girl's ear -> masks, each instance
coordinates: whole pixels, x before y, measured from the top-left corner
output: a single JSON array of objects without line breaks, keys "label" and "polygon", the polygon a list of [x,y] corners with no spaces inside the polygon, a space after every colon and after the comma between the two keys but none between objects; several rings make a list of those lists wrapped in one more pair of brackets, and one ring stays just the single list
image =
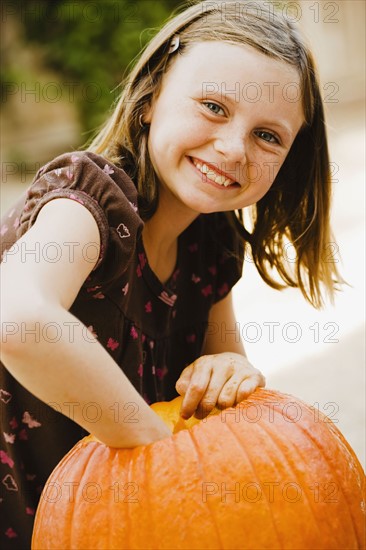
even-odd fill
[{"label": "girl's ear", "polygon": [[146,105],[143,110],[141,118],[141,121],[143,125],[150,124],[152,119],[152,117],[153,107],[150,105]]}]

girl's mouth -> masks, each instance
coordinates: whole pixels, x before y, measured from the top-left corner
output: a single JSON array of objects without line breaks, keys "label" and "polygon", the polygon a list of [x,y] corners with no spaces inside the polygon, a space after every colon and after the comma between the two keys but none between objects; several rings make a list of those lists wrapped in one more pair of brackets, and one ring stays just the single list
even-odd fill
[{"label": "girl's mouth", "polygon": [[231,189],[240,187],[240,184],[232,179],[223,174],[218,172],[210,164],[210,166],[198,159],[192,157],[188,157],[190,161],[200,174],[201,174],[203,182],[211,184],[218,188],[225,189]]}]

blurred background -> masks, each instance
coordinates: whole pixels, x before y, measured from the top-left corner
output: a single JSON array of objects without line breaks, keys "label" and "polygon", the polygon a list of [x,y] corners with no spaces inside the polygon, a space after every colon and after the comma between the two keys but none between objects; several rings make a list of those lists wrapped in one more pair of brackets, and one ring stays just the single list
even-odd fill
[{"label": "blurred background", "polygon": [[[298,291],[291,289],[280,292],[267,287],[258,276],[249,259],[245,263],[243,277],[234,290],[238,327],[245,341],[249,359],[267,376],[267,386],[296,395],[330,417],[343,432],[365,468],[365,299],[364,292],[365,270],[364,192],[365,186],[365,4],[363,0],[328,1],[298,0],[285,2],[273,1],[274,5],[299,24],[311,44],[318,63],[327,118],[334,188],[332,220],[336,242],[330,244],[328,260],[338,262],[342,274],[349,284],[338,296],[335,302],[318,311],[307,304]],[[163,22],[182,3],[172,0],[104,0],[98,3],[85,0],[28,1],[4,0],[1,4],[1,212],[2,216],[31,181],[38,168],[58,154],[82,147],[102,124],[117,98],[122,77],[140,49]]]}]

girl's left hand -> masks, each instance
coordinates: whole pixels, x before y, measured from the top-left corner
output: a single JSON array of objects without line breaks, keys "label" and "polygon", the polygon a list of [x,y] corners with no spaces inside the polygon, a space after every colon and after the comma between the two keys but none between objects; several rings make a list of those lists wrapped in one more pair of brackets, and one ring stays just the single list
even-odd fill
[{"label": "girl's left hand", "polygon": [[218,354],[201,356],[183,370],[176,384],[176,389],[179,394],[184,396],[180,414],[185,420],[193,415],[199,419],[203,419],[216,407],[222,409],[236,405],[251,394],[256,388],[265,386],[265,379],[261,372],[252,366],[246,357],[240,354],[228,352]]}]

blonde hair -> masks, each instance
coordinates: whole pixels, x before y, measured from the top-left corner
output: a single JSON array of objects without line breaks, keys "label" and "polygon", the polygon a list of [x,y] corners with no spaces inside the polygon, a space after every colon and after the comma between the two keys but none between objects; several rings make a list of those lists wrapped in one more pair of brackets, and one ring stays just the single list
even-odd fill
[{"label": "blonde hair", "polygon": [[[88,148],[124,168],[134,181],[138,191],[140,212],[145,221],[155,213],[158,201],[158,182],[149,157],[147,144],[149,127],[140,125],[141,118],[159,93],[163,76],[168,70],[177,55],[182,55],[194,43],[205,41],[223,41],[234,44],[248,45],[268,56],[286,62],[297,69],[300,79],[305,124],[298,134],[270,190],[252,208],[252,229],[250,233],[244,226],[242,211],[226,213],[230,222],[250,246],[253,260],[263,280],[273,288],[298,287],[309,302],[315,307],[323,306],[321,283],[332,300],[337,282],[341,281],[334,261],[327,261],[327,248],[332,242],[330,227],[331,174],[322,100],[313,56],[297,28],[288,18],[270,8],[268,2],[239,0],[194,3],[168,21],[147,45],[127,78],[123,91],[112,115]],[[289,242],[296,250],[296,259],[289,263],[284,256]],[[179,48],[171,54],[169,49],[173,35],[179,35]],[[276,273],[282,278],[282,283],[275,278]]]}]

